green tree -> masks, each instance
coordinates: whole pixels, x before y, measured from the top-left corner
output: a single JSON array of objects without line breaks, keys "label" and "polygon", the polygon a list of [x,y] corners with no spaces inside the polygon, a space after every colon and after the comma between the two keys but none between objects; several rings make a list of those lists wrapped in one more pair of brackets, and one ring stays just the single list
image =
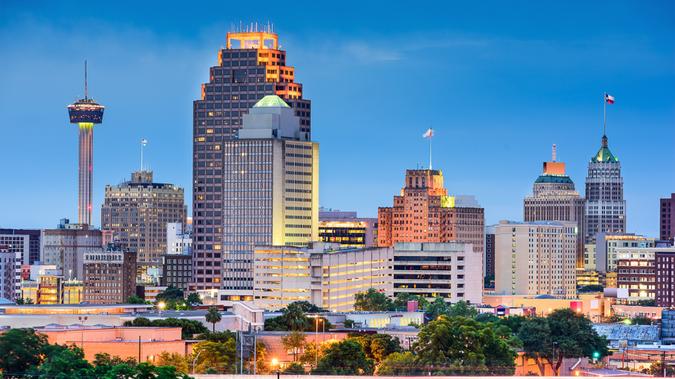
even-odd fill
[{"label": "green tree", "polygon": [[397,294],[393,301],[394,308],[397,310],[407,310],[407,305],[409,301],[418,301],[418,309],[424,309],[428,306],[429,302],[423,297],[415,295],[408,293],[402,292]]},{"label": "green tree", "polygon": [[630,320],[632,325],[649,325],[653,324],[654,321],[651,318],[643,316],[636,316]]},{"label": "green tree", "polygon": [[231,339],[236,339],[236,334],[228,330],[223,331],[213,332],[209,332],[199,336],[199,339],[203,339],[214,342],[226,342]]},{"label": "green tree", "polygon": [[296,362],[299,355],[303,349],[305,345],[305,336],[303,332],[298,331],[294,331],[290,333],[281,337],[281,341],[284,347],[287,351],[291,351],[291,355],[293,356],[293,362]]},{"label": "green tree", "polygon": [[136,295],[131,295],[133,296],[128,297],[126,301],[127,304],[144,304],[146,303],[144,299]]},{"label": "green tree", "polygon": [[352,339],[347,339],[333,344],[328,347],[323,355],[320,359],[317,366],[312,373],[327,375],[370,375],[373,371],[373,361],[367,358],[361,345],[356,341]]},{"label": "green tree", "polygon": [[94,367],[84,359],[84,354],[80,348],[74,347],[68,347],[56,345],[52,345],[52,348],[45,360],[34,372],[34,376],[41,378],[72,379],[84,379],[91,378],[94,373]]},{"label": "green tree", "polygon": [[212,324],[212,332],[215,332],[215,325],[222,320],[222,317],[220,313],[217,308],[217,307],[213,306],[209,308],[207,313],[205,316],[205,320],[210,323]]},{"label": "green tree", "polygon": [[165,290],[161,292],[156,295],[156,301],[163,301],[167,302],[172,301],[184,300],[184,294],[182,290],[176,287],[172,286],[168,286]]},{"label": "green tree", "polygon": [[197,358],[195,372],[205,373],[210,368],[216,371],[216,373],[234,373],[235,368],[236,350],[236,345],[234,339],[231,339],[223,343],[219,342],[205,341],[197,343],[193,350],[193,358],[191,359]]},{"label": "green tree", "polygon": [[425,309],[425,316],[427,320],[433,320],[437,319],[440,315],[447,315],[449,311],[449,305],[442,297],[437,297],[434,301],[430,303]]},{"label": "green tree", "polygon": [[123,325],[125,326],[144,327],[181,327],[182,331],[182,339],[191,339],[195,335],[209,333],[208,329],[200,322],[195,320],[180,319],[172,318],[152,320],[152,321],[146,318],[140,317],[130,321],[125,321]]},{"label": "green tree", "polygon": [[494,324],[499,324],[501,319],[492,313],[479,313],[474,319],[479,322],[491,322]]},{"label": "green tree", "polygon": [[302,364],[301,364],[297,362],[292,362],[284,369],[282,373],[286,375],[302,375],[306,374],[305,370]]},{"label": "green tree", "polygon": [[361,335],[349,335],[355,340],[360,343],[367,357],[373,360],[376,364],[379,363],[389,355],[393,353],[402,351],[399,338],[384,334],[363,334]]},{"label": "green tree", "polygon": [[290,303],[282,312],[282,316],[288,330],[295,331],[300,331],[305,330],[309,322],[309,321],[305,314],[302,304],[296,303]]},{"label": "green tree", "polygon": [[34,367],[42,363],[43,359],[43,355],[48,345],[47,337],[40,334],[36,334],[33,329],[11,329],[0,335],[0,370],[7,376],[12,373],[19,374],[26,372],[29,368]]},{"label": "green tree", "polygon": [[358,311],[389,311],[394,309],[394,303],[383,293],[378,291],[373,288],[369,288],[366,292],[361,292],[356,294],[354,308]]},{"label": "green tree", "polygon": [[592,327],[590,320],[570,309],[563,309],[552,312],[547,318],[532,318],[524,321],[518,332],[518,336],[522,342],[524,353],[535,361],[541,374],[544,375],[546,364],[551,365],[554,375],[558,375],[560,367],[564,358],[594,357],[601,358],[608,354],[607,342],[605,338],[598,335]]},{"label": "green tree", "polygon": [[577,293],[586,293],[597,292],[601,292],[605,289],[602,285],[583,285],[585,286],[581,286],[577,289]]},{"label": "green tree", "polygon": [[514,361],[516,354],[513,348],[517,345],[517,340],[513,339],[508,328],[496,328],[492,323],[481,323],[465,317],[451,317],[441,316],[421,328],[418,337],[418,341],[414,344],[413,349],[417,355],[417,363],[424,366],[439,367],[435,372],[447,374],[484,375],[510,375],[514,373],[515,365]]},{"label": "green tree", "polygon": [[204,303],[203,302],[200,296],[196,293],[190,293],[187,297],[186,301],[187,301],[188,304],[192,306],[196,305],[200,305]]},{"label": "green tree", "polygon": [[458,301],[458,302],[449,306],[447,315],[450,317],[454,317],[458,316],[470,318],[475,318],[478,314],[476,308],[472,306],[466,301]]},{"label": "green tree", "polygon": [[[664,363],[661,361],[656,361],[651,364],[649,368],[643,370],[644,373],[652,375],[656,377],[663,377],[664,371]],[[665,365],[666,373],[665,377],[675,377],[675,366],[671,365]]]},{"label": "green tree", "polygon": [[420,374],[420,370],[416,362],[416,356],[411,352],[407,351],[405,352],[396,352],[389,355],[378,365],[375,373],[379,376],[407,376],[418,375]]}]

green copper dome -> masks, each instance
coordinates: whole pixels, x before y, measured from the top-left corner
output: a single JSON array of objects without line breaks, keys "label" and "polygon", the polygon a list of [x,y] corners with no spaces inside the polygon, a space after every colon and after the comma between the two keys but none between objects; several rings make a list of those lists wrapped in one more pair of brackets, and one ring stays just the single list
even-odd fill
[{"label": "green copper dome", "polygon": [[548,183],[573,184],[573,182],[570,178],[569,176],[557,175],[541,175],[536,179],[535,183]]},{"label": "green copper dome", "polygon": [[608,148],[608,144],[607,137],[603,135],[601,147],[595,156],[590,160],[593,162],[619,162],[618,158],[614,156]]},{"label": "green copper dome", "polygon": [[266,95],[253,106],[254,108],[265,107],[276,107],[291,108],[283,99],[276,95]]}]

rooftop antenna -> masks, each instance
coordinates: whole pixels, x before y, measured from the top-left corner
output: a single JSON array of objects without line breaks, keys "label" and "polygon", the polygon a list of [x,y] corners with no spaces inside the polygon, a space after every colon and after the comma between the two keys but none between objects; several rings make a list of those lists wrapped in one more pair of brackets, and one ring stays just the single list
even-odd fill
[{"label": "rooftop antenna", "polygon": [[557,154],[557,148],[556,144],[553,144],[552,147],[552,161],[555,162],[556,162]]},{"label": "rooftop antenna", "polygon": [[87,73],[87,61],[85,58],[84,65],[84,88],[85,95],[84,97],[86,101],[88,98],[88,92]]},{"label": "rooftop antenna", "polygon": [[140,170],[141,172],[144,171],[143,159],[144,157],[144,147],[147,145],[148,141],[147,139],[143,138],[142,138],[140,142]]}]

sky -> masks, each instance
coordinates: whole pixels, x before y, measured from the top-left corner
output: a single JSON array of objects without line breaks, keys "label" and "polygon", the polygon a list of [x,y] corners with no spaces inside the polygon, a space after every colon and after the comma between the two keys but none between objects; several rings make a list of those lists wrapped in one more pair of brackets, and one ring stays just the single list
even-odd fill
[{"label": "sky", "polygon": [[155,2],[123,1],[108,2],[0,0],[0,163],[0,227],[54,228],[60,218],[77,219],[77,127],[68,123],[66,106],[83,95],[83,60],[89,61],[89,95],[106,106],[104,122],[94,130],[94,223],[98,225],[105,184],[124,182],[139,165],[139,140],[148,139],[144,157],[159,182],[172,182],[185,188],[187,205],[191,205],[192,101],[200,97],[200,84],[208,80],[209,67],[217,64],[217,51],[224,45],[226,33],[240,23],[274,24],[289,65],[296,67],[296,80],[304,85],[304,97],[312,100],[312,136],[320,145],[320,204],[325,207],[356,211],[363,216],[376,216],[378,206],[388,206],[403,185],[405,169],[428,166],[428,142],[421,137],[427,128],[434,127],[433,167],[442,170],[449,193],[474,195],[485,209],[486,225],[503,219],[522,220],[523,204],[554,144],[582,196],[588,161],[601,145],[604,91],[617,99],[608,109],[609,146],[622,163],[629,231],[658,237],[659,200],[675,190],[675,1],[445,2],[347,1],[335,2]]}]

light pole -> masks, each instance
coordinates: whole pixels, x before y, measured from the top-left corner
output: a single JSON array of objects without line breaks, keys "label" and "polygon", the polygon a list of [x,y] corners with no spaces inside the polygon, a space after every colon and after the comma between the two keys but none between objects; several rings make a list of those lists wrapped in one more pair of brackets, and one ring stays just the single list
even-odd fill
[{"label": "light pole", "polygon": [[273,358],[271,361],[273,369],[275,366],[276,368],[277,379],[281,378],[280,377],[280,371],[279,362],[277,358]]},{"label": "light pole", "polygon": [[88,318],[88,316],[78,316],[78,319],[82,325],[81,332],[81,348],[84,354],[84,322],[86,322]]},{"label": "light pole", "polygon": [[166,303],[162,301],[160,301],[157,305],[157,307],[159,311],[159,316],[161,319],[161,314],[163,309],[166,307]]},{"label": "light pole", "polygon": [[192,374],[196,373],[195,372],[195,370],[196,362],[199,356],[203,350],[199,350],[196,355],[194,359],[193,358],[192,367]]}]

